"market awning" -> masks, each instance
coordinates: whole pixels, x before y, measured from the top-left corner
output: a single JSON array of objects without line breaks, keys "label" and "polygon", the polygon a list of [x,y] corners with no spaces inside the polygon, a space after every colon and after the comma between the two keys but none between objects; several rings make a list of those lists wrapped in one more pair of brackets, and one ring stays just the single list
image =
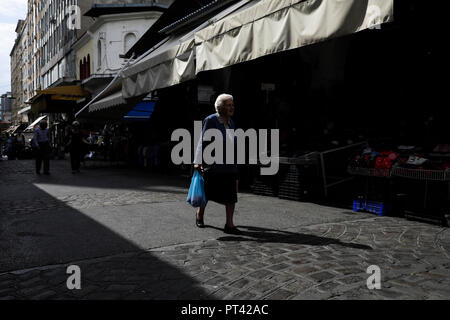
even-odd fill
[{"label": "market awning", "polygon": [[11,133],[14,134],[17,132],[21,132],[25,130],[24,129],[29,125],[27,123],[23,123],[17,126],[16,127]]},{"label": "market awning", "polygon": [[19,128],[20,125],[14,125],[10,127],[6,130],[5,131],[5,132],[10,134],[14,133],[17,128]]},{"label": "market awning", "polygon": [[50,88],[43,90],[38,90],[37,93],[39,95],[50,95],[52,100],[76,101],[89,95],[89,93],[82,89],[82,87],[78,85],[73,85],[71,86],[65,86]]},{"label": "market awning", "polygon": [[123,78],[122,87],[123,97],[127,99],[140,96],[145,95],[155,90],[175,85],[195,78],[195,43],[194,38],[196,32],[233,12],[249,2],[251,0],[243,0],[236,4],[231,6],[198,27],[181,35],[171,35],[159,44],[155,49],[133,65],[123,71],[122,78]]},{"label": "market awning", "polygon": [[45,118],[48,116],[46,115],[40,117],[31,124],[24,130],[25,132],[28,131],[32,131],[36,125],[40,122]]},{"label": "market awning", "polygon": [[111,107],[117,106],[126,103],[122,96],[122,91],[119,91],[100,100],[96,102],[89,106],[89,112],[92,112],[102,110]]},{"label": "market awning", "polygon": [[384,23],[393,21],[393,0],[266,0],[252,1],[253,5],[218,22],[197,32],[195,36],[196,48],[196,73],[222,68],[271,54],[301,47],[336,37],[352,34]]},{"label": "market awning", "polygon": [[164,44],[148,55],[139,62],[123,71],[123,75],[122,90],[124,98],[134,97],[147,94],[152,91],[177,84],[195,78],[194,47],[194,34],[190,33],[181,38],[170,38],[166,39]]},{"label": "market awning", "polygon": [[44,90],[38,90],[37,95],[30,100],[31,107],[32,113],[63,113],[72,112],[77,106],[77,101],[89,96],[89,93],[84,90],[78,85],[72,85],[68,86],[64,86],[58,87],[48,88]]},{"label": "market awning", "polygon": [[21,109],[16,113],[21,114],[27,112],[31,110],[31,106],[27,106],[27,107]]},{"label": "market awning", "polygon": [[125,121],[148,121],[153,113],[155,108],[155,104],[157,104],[153,101],[144,101],[140,103],[122,119]]},{"label": "market awning", "polygon": [[81,111],[79,116],[93,120],[93,119],[112,120],[122,120],[127,113],[137,104],[142,101],[142,98],[135,98],[124,100],[122,94],[121,87],[117,87],[111,94],[108,89],[106,93],[102,94],[100,100],[94,102],[87,107],[85,107],[85,111]]},{"label": "market awning", "polygon": [[77,108],[77,102],[74,100],[58,100],[52,99],[52,96],[48,95],[41,95],[35,99],[31,104],[31,109],[33,113],[66,113],[71,112]]}]

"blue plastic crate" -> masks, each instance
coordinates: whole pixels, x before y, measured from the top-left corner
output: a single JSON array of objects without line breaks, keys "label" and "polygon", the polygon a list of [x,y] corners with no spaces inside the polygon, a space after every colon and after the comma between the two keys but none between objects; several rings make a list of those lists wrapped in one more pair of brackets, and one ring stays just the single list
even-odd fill
[{"label": "blue plastic crate", "polygon": [[354,200],[353,203],[353,211],[356,212],[363,211],[367,212],[374,213],[380,216],[384,216],[385,212],[385,207],[383,203],[381,202],[362,200]]},{"label": "blue plastic crate", "polygon": [[353,211],[356,212],[363,210],[365,210],[366,206],[366,201],[364,200],[354,200],[353,203]]},{"label": "blue plastic crate", "polygon": [[384,215],[385,211],[384,204],[380,202],[371,201],[367,201],[366,210],[366,211],[377,214],[377,215],[382,216]]}]

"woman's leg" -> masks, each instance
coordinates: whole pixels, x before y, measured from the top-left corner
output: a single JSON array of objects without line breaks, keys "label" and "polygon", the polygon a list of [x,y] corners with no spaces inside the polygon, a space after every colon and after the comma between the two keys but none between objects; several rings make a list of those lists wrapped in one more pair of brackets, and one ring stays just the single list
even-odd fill
[{"label": "woman's leg", "polygon": [[235,209],[235,204],[226,204],[226,225],[230,228],[234,228],[235,226],[233,222],[233,218]]},{"label": "woman's leg", "polygon": [[200,207],[197,211],[197,220],[203,220],[204,215],[206,207]]},{"label": "woman's leg", "polygon": [[205,209],[207,207],[201,207],[197,210],[196,219],[196,223],[197,227],[201,228],[205,228],[203,217],[204,217]]}]

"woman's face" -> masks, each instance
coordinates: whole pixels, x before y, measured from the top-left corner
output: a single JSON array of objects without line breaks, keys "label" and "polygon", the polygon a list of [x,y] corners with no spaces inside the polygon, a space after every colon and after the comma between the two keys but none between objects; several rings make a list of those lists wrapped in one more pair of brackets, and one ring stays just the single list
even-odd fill
[{"label": "woman's face", "polygon": [[232,117],[234,114],[234,102],[231,98],[230,100],[227,100],[224,102],[222,111],[224,116],[228,117]]}]

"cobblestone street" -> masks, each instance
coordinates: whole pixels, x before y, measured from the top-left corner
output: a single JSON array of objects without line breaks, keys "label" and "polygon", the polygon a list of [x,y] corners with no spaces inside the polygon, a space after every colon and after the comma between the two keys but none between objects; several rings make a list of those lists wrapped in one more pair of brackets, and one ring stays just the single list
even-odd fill
[{"label": "cobblestone street", "polygon": [[[205,217],[206,230],[195,228],[194,210],[185,203],[189,178],[165,177],[121,169],[84,169],[80,175],[71,175],[68,161],[53,161],[50,177],[33,175],[33,161],[1,161],[0,166],[1,187],[0,201],[0,299],[196,299],[268,300],[339,299],[347,300],[366,299],[450,299],[450,234],[446,228],[399,218],[385,217],[316,205],[245,194],[240,194],[236,219],[237,224],[244,233],[240,236],[230,236],[222,232],[225,216],[222,207],[211,204]],[[68,290],[66,283],[69,276],[66,271],[71,264],[81,268],[81,290]],[[368,266],[377,265],[381,271],[381,290],[371,290],[367,288]]]}]

